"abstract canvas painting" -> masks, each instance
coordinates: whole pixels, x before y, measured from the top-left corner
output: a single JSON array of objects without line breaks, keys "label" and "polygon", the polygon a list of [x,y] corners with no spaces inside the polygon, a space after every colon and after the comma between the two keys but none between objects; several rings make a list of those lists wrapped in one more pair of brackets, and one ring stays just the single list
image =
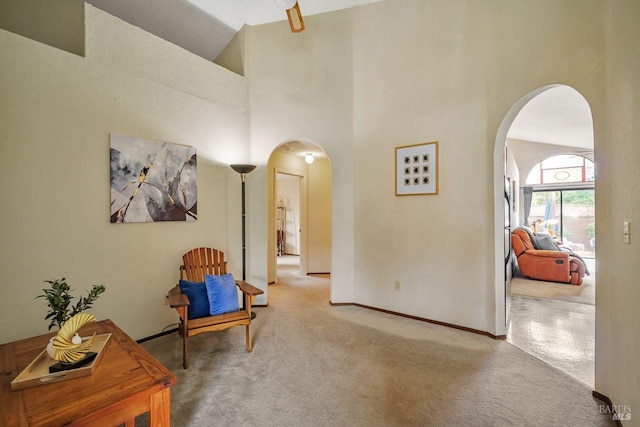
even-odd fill
[{"label": "abstract canvas painting", "polygon": [[112,223],[154,222],[161,221],[197,221],[197,206],[196,151],[193,147],[138,138],[112,133],[110,137],[110,174],[111,200],[110,219]]}]

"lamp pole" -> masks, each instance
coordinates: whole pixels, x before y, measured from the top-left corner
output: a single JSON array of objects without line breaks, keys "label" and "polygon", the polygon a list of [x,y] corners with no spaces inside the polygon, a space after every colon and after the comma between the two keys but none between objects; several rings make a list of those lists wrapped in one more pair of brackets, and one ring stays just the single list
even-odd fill
[{"label": "lamp pole", "polygon": [[[233,164],[229,166],[236,172],[239,173],[241,177],[242,197],[242,280],[246,281],[246,231],[245,219],[246,215],[245,208],[245,185],[246,175],[250,173],[257,168],[255,165],[245,164]],[[252,312],[252,318],[255,318],[255,313]],[[243,309],[244,307],[244,298],[243,300]]]}]

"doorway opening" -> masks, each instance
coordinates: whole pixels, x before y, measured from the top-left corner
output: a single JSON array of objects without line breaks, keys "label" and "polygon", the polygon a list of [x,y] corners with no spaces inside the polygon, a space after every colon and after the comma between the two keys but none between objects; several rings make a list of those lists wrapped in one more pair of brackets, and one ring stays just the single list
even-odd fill
[{"label": "doorway opening", "polygon": [[269,284],[277,284],[281,269],[286,270],[287,274],[295,274],[302,277],[313,274],[330,274],[331,270],[332,197],[331,184],[332,169],[329,157],[321,147],[313,142],[301,140],[290,140],[275,148],[270,157],[267,166],[268,221],[267,234],[268,261],[267,272]]},{"label": "doorway opening", "polygon": [[302,181],[303,177],[298,175],[294,175],[278,172],[276,175],[276,211],[275,215],[276,227],[276,241],[277,249],[276,251],[277,269],[300,269],[300,235],[301,229],[300,220],[301,216],[300,207]]},{"label": "doorway opening", "polygon": [[[510,195],[510,209],[496,203],[496,266],[505,264],[505,251],[510,243],[502,229],[525,227],[531,231],[550,236],[557,244],[582,256],[590,274],[580,286],[536,280],[523,276],[519,270],[516,256],[511,256],[512,268],[506,268],[503,274],[496,270],[496,301],[504,297],[499,307],[504,308],[505,334],[508,342],[591,386],[594,380],[595,326],[595,259],[594,218],[593,127],[590,107],[582,95],[569,86],[549,86],[533,92],[516,103],[501,125],[495,152],[502,154],[499,164],[505,167],[495,176],[496,194]],[[496,324],[498,329],[501,312],[496,311]]]}]

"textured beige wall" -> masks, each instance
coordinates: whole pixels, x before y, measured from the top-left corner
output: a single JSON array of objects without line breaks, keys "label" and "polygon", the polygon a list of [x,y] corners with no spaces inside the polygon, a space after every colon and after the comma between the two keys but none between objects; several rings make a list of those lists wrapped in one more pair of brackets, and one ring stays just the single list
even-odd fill
[{"label": "textured beige wall", "polygon": [[[427,2],[406,0],[380,3],[357,9],[354,28],[354,117],[355,175],[354,195],[356,203],[355,267],[356,299],[360,303],[495,333],[504,333],[493,323],[504,304],[503,291],[495,284],[502,281],[502,268],[495,268],[494,244],[504,241],[502,234],[496,239],[494,228],[494,170],[503,168],[504,155],[501,146],[498,164],[493,162],[495,139],[502,121],[513,104],[536,88],[560,82],[573,86],[593,102],[601,102],[602,80],[602,44],[601,1],[589,1],[576,8],[575,2],[433,1]],[[440,194],[436,196],[395,197],[393,185],[394,147],[435,140],[440,142]],[[500,177],[496,214],[503,215],[502,181]],[[394,289],[395,280],[402,282],[400,292]]]},{"label": "textured beige wall", "polygon": [[[598,118],[601,123],[606,122],[606,131],[600,134],[600,145],[596,137],[596,165],[597,171],[596,194],[596,239],[598,252],[596,306],[596,366],[595,389],[607,396],[617,405],[631,405],[632,419],[623,421],[624,426],[640,426],[640,335],[637,330],[640,320],[640,285],[640,183],[640,58],[638,51],[640,40],[640,3],[634,0],[612,0],[607,2],[606,16],[607,20],[607,60],[606,75],[607,91],[606,116]],[[622,231],[624,221],[631,221],[631,245],[623,243]]]},{"label": "textured beige wall", "polygon": [[[236,101],[225,86],[216,103],[210,87],[200,98],[192,94],[200,86],[214,85],[219,74],[218,85],[233,86],[242,94],[244,81],[236,75],[204,60],[193,68],[184,70],[189,76],[173,81],[165,68],[178,69],[182,66],[184,51],[87,5],[86,11],[88,46],[85,59],[0,29],[0,50],[4,59],[0,63],[0,186],[5,214],[0,224],[0,270],[3,274],[0,308],[0,343],[46,332],[48,323],[43,319],[47,308],[43,300],[34,300],[44,286],[43,280],[65,276],[80,295],[94,283],[106,283],[107,291],[97,302],[93,311],[99,319],[110,318],[136,339],[158,333],[166,326],[177,321],[177,315],[163,304],[165,292],[176,283],[181,254],[193,247],[208,245],[231,251],[233,274],[238,272],[240,253],[234,242],[241,240],[239,224],[233,221],[240,216],[239,179],[230,168],[207,163],[202,150],[198,150],[198,222],[115,225],[109,223],[109,133],[114,132],[163,141],[196,146],[208,141],[210,153],[224,152],[226,127],[245,134],[244,143],[238,150],[248,154],[248,121],[245,109],[246,93]],[[145,65],[136,64],[133,70],[116,54],[122,49],[126,55],[134,55],[129,47],[142,44],[156,53],[154,58],[146,56]]]},{"label": "textured beige wall", "polygon": [[[352,62],[353,48],[351,43],[352,17],[350,10],[316,16],[305,17],[306,31],[293,35],[285,22],[245,28],[245,74],[248,78],[251,125],[251,161],[259,165],[266,164],[274,148],[287,140],[311,140],[323,148],[331,159],[332,173],[332,238],[331,265],[332,279],[331,300],[335,302],[354,301],[353,288],[354,201],[353,186],[353,110]],[[275,281],[275,252],[268,251],[268,281]],[[272,235],[264,233],[268,248],[276,246]],[[273,223],[273,214],[265,208],[264,213],[268,224]],[[262,185],[273,185],[271,170]]]},{"label": "textured beige wall", "polygon": [[65,0],[1,0],[0,5],[0,28],[19,34],[57,48],[79,55],[84,55],[84,6],[81,2]]},{"label": "textured beige wall", "polygon": [[307,273],[331,273],[331,257],[332,253],[331,234],[332,227],[331,222],[332,205],[331,164],[327,158],[317,158],[314,163],[308,166],[308,231],[307,250],[308,256]]},{"label": "textured beige wall", "polygon": [[245,49],[244,51],[245,41],[244,37],[245,31],[244,26],[233,38],[220,54],[215,58],[214,63],[226,68],[239,75],[244,76],[244,71]]},{"label": "textured beige wall", "polygon": [[[502,122],[512,106],[536,88],[561,83],[574,87],[591,103],[603,102],[603,41],[602,0],[580,1],[540,2],[395,0],[369,5],[347,11],[308,17],[306,32],[294,35],[278,23],[248,29],[247,38],[247,71],[250,87],[252,158],[259,162],[280,142],[295,138],[308,138],[325,147],[333,164],[333,251],[331,301],[364,304],[495,333],[505,333],[497,313],[504,310],[504,293],[496,282],[496,242],[495,224],[503,221],[494,217],[494,172],[503,166],[494,162],[494,145]],[[394,191],[394,147],[440,140],[440,196],[395,197]],[[401,291],[394,290],[394,281],[401,281]]]}]

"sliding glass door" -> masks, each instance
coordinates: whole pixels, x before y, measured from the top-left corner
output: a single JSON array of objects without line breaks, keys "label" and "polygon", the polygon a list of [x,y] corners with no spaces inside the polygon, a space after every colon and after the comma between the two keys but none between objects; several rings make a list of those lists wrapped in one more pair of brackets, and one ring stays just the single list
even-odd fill
[{"label": "sliding glass door", "polygon": [[536,232],[549,233],[564,245],[569,247],[583,257],[595,257],[595,193],[593,189],[577,189],[575,190],[562,190],[540,191],[534,190],[528,222]]}]

